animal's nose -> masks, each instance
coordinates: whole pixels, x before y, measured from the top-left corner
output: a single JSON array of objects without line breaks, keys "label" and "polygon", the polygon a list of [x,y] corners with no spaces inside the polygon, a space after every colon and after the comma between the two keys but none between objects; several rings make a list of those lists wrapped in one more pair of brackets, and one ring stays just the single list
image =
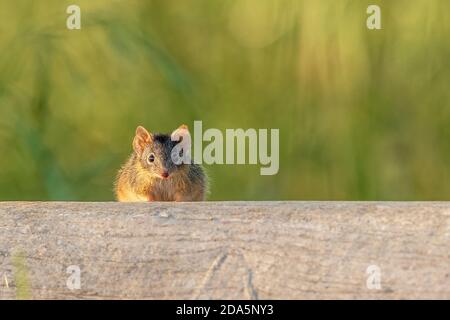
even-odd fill
[{"label": "animal's nose", "polygon": [[169,176],[169,175],[168,171],[163,171],[161,175],[163,178],[168,178]]}]

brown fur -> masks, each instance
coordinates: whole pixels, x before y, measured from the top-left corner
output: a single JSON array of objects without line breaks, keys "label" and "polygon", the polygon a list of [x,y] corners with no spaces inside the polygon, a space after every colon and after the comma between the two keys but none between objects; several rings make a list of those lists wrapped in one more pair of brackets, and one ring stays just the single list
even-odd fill
[{"label": "brown fur", "polygon": [[[115,191],[117,200],[123,202],[162,201],[204,201],[207,188],[207,178],[203,171],[202,167],[196,164],[187,164],[175,165],[170,158],[170,152],[176,142],[170,142],[170,135],[155,135],[149,134],[143,127],[138,127],[133,144],[135,150],[128,160],[119,171],[115,185]],[[162,171],[169,172],[169,177],[164,179],[158,174]],[[156,159],[151,163],[147,161],[149,154],[153,154]],[[186,125],[181,127],[187,131]]]}]

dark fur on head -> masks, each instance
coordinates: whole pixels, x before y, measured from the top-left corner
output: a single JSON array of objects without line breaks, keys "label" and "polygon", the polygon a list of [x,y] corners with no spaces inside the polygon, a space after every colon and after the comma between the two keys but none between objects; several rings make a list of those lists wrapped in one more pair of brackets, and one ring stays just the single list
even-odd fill
[{"label": "dark fur on head", "polygon": [[[177,170],[183,169],[184,164],[178,165],[174,164],[172,160],[171,153],[173,149],[180,141],[172,141],[170,136],[166,134],[154,134],[153,136],[152,143],[148,144],[144,149],[141,155],[138,154],[139,159],[143,167],[150,171],[153,175],[157,176],[161,176],[165,173],[169,175],[175,174]],[[153,158],[153,162],[149,161]]]}]

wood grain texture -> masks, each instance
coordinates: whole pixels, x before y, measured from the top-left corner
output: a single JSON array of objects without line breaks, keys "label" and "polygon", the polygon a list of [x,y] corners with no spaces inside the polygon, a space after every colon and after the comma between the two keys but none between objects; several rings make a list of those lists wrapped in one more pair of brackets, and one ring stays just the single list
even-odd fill
[{"label": "wood grain texture", "polygon": [[[386,202],[231,202],[125,204],[121,203],[17,202],[2,202],[0,206],[0,298],[69,299],[307,299],[383,298],[392,299],[427,298],[450,299],[450,203]],[[66,267],[77,264],[81,271],[81,290],[68,290]],[[381,271],[381,290],[367,289],[367,267],[377,265]]]}]

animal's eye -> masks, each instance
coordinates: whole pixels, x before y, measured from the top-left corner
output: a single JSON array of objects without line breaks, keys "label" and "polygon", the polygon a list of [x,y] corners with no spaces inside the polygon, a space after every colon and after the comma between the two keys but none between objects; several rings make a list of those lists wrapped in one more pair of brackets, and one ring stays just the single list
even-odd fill
[{"label": "animal's eye", "polygon": [[151,162],[149,163],[154,162],[155,158],[154,154],[150,154],[148,158],[148,162]]}]

